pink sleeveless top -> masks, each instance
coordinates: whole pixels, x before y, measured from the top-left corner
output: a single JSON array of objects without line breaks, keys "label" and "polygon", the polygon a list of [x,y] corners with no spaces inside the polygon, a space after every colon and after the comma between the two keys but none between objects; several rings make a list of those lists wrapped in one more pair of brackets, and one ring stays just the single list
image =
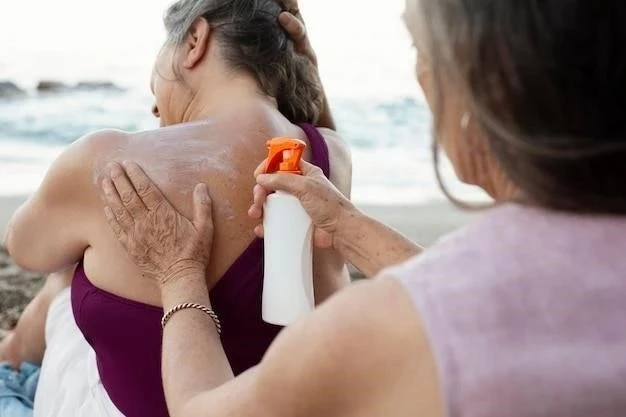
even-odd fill
[{"label": "pink sleeveless top", "polygon": [[412,298],[426,329],[438,367],[441,390],[449,417],[626,417],[626,217],[603,217],[579,216],[509,205],[492,210],[478,223],[459,232],[404,265],[388,270],[387,274],[400,280]]}]

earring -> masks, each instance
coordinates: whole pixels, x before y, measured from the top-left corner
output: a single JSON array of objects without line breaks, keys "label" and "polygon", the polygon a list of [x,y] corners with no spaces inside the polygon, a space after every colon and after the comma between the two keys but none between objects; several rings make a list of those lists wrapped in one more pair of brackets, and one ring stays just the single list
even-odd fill
[{"label": "earring", "polygon": [[461,120],[460,124],[462,129],[464,130],[468,130],[467,129],[471,120],[471,113],[467,112],[465,112],[462,117]]}]

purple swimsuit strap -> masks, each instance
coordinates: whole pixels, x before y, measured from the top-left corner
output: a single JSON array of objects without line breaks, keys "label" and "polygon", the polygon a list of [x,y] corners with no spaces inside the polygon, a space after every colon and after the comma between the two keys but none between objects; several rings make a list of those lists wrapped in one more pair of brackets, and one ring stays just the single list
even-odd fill
[{"label": "purple swimsuit strap", "polygon": [[299,126],[306,134],[310,143],[311,159],[311,163],[319,167],[328,179],[330,176],[330,163],[329,150],[325,139],[316,127],[310,124],[300,124]]}]

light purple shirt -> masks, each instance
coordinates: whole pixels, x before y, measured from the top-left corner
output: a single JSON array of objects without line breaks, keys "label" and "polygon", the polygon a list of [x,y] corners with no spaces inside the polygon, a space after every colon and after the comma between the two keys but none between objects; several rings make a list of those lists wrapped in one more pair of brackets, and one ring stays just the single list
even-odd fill
[{"label": "light purple shirt", "polygon": [[491,210],[477,223],[453,235],[404,265],[388,270],[387,274],[400,280],[410,294],[427,331],[438,368],[441,389],[448,417],[626,417],[626,217],[604,217],[578,216],[512,205],[507,205]]}]

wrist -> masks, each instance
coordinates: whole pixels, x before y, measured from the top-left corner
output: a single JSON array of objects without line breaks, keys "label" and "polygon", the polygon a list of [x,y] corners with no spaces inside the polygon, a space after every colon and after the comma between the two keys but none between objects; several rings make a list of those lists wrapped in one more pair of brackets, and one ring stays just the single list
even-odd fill
[{"label": "wrist", "polygon": [[206,280],[206,268],[200,263],[180,263],[175,266],[169,268],[167,272],[159,282],[161,293],[163,298],[175,298],[184,297],[197,292],[208,293],[208,288]]},{"label": "wrist", "polygon": [[163,287],[174,285],[181,281],[185,282],[191,279],[196,279],[201,276],[204,279],[206,269],[206,265],[201,262],[187,259],[181,260],[174,263],[166,269],[159,279],[160,286]]},{"label": "wrist", "polygon": [[351,242],[355,239],[354,236],[355,232],[361,228],[365,215],[359,210],[351,204],[348,206],[341,206],[340,212],[337,223],[337,227],[333,236],[333,248],[338,251],[341,255],[345,257],[345,250],[349,247]]},{"label": "wrist", "polygon": [[206,280],[204,271],[194,269],[179,272],[168,281],[160,286],[163,309],[166,311],[179,304],[186,303],[194,303],[210,307],[209,289]]}]

